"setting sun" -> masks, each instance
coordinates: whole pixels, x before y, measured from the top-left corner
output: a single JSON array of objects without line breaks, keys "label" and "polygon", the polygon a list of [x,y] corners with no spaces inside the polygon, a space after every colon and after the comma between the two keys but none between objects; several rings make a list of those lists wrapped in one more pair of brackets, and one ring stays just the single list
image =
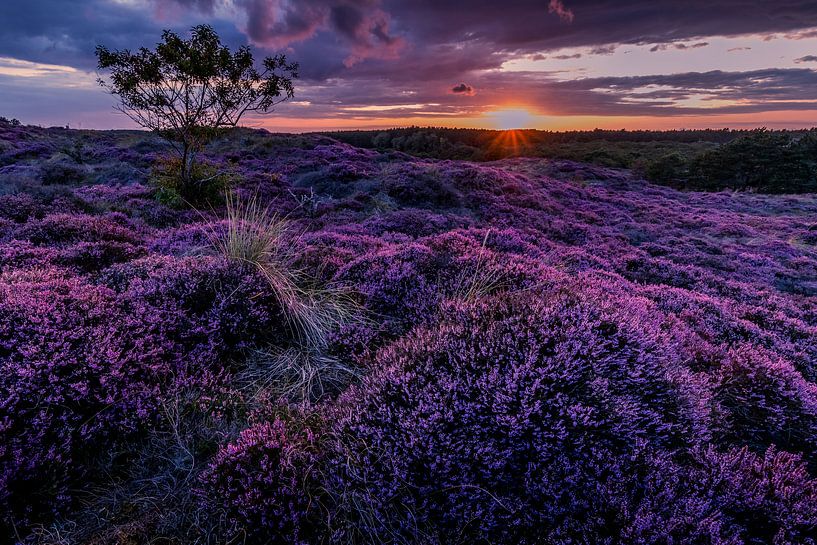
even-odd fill
[{"label": "setting sun", "polygon": [[522,109],[505,109],[492,112],[486,115],[491,119],[493,125],[497,128],[503,130],[519,129],[528,128],[532,128],[534,124],[534,117],[529,111]]}]

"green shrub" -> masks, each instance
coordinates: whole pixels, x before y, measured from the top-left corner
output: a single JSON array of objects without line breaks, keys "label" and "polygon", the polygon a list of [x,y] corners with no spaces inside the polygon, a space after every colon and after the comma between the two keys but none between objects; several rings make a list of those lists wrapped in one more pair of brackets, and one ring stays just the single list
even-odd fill
[{"label": "green shrub", "polygon": [[764,129],[759,129],[697,157],[692,161],[686,186],[693,189],[716,190],[725,188],[753,190],[770,193],[797,193],[817,191],[817,171],[813,152],[815,136],[809,134],[796,140],[791,133],[783,132],[771,132]]},{"label": "green shrub", "polygon": [[180,176],[180,159],[173,157],[162,157],[156,161],[151,172],[150,182],[156,189],[155,197],[164,205],[176,208],[182,208],[186,203],[193,206],[210,205],[214,206],[223,202],[224,196],[234,182],[234,177],[229,173],[219,169],[216,165],[203,161],[195,163],[191,168],[191,183],[185,183]]},{"label": "green shrub", "polygon": [[673,182],[687,178],[689,167],[689,159],[677,152],[671,152],[647,163],[644,169],[644,175],[648,180],[664,184]]}]

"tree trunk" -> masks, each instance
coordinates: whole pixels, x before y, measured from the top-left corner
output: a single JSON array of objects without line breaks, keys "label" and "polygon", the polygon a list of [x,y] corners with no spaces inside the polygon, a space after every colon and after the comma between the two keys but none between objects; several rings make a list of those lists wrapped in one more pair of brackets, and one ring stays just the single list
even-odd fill
[{"label": "tree trunk", "polygon": [[181,187],[181,192],[186,198],[192,189],[192,171],[193,155],[190,144],[187,142],[183,142],[183,151],[181,161],[180,175]]}]

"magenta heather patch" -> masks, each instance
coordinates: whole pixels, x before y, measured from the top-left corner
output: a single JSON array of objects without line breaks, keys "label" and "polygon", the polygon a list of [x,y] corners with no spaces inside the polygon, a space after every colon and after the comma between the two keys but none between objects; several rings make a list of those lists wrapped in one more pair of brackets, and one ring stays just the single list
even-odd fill
[{"label": "magenta heather patch", "polygon": [[421,209],[409,208],[371,217],[367,220],[361,226],[365,232],[375,236],[395,232],[417,237],[427,236],[466,226],[471,222],[466,218],[457,216],[437,214]]},{"label": "magenta heather patch", "polygon": [[112,213],[105,216],[76,215],[72,214],[51,214],[39,220],[30,221],[19,228],[15,234],[15,238],[32,242],[41,245],[63,245],[83,241],[95,242],[100,241],[112,241],[136,244],[140,242],[140,235],[133,230],[124,215]]},{"label": "magenta heather patch", "polygon": [[759,454],[753,454],[747,448],[721,451],[711,447],[695,453],[683,467],[658,458],[647,461],[653,467],[640,489],[630,494],[625,500],[632,515],[617,538],[623,543],[690,543],[737,544],[750,543],[815,544],[814,524],[817,519],[817,481],[811,477],[799,456],[771,449]]},{"label": "magenta heather patch", "polygon": [[101,444],[123,439],[156,420],[163,395],[181,388],[209,388],[216,392],[229,373],[227,358],[281,329],[281,320],[262,279],[219,259],[149,258],[110,268],[104,279],[112,288],[90,285],[66,272],[9,273],[0,279],[0,350],[3,371],[0,383],[3,413],[0,498],[18,521],[37,520],[51,506],[65,509],[71,505],[67,487],[90,469]]},{"label": "magenta heather patch", "polygon": [[8,219],[18,223],[23,223],[32,218],[40,218],[45,215],[47,208],[33,196],[22,193],[7,195],[0,196],[0,218]]},{"label": "magenta heather patch", "polygon": [[817,432],[817,385],[809,382],[786,361],[765,351],[750,346],[742,346],[729,352],[714,373],[714,385],[715,399],[723,412],[721,433],[724,440],[737,445],[747,445],[755,450],[764,450],[769,446],[793,452],[802,452],[813,466],[817,467]]},{"label": "magenta heather patch", "polygon": [[0,279],[0,353],[2,360],[0,379],[0,412],[3,416],[0,432],[0,500],[3,510],[22,521],[38,517],[50,506],[69,506],[68,485],[85,470],[84,464],[93,451],[87,448],[90,443],[98,449],[115,437],[127,435],[150,410],[154,385],[144,383],[138,364],[127,355],[128,337],[116,333],[127,321],[116,307],[112,291],[54,272],[8,273]]},{"label": "magenta heather patch", "polygon": [[25,241],[18,241],[14,240],[1,245],[0,248],[0,271],[7,271],[13,269],[33,269],[50,268],[57,260],[57,256],[59,252],[51,248],[37,246]]},{"label": "magenta heather patch", "polygon": [[[449,307],[440,325],[417,330],[377,354],[374,375],[342,400],[337,417],[337,432],[354,461],[351,475],[340,465],[334,486],[351,489],[368,501],[373,514],[358,524],[385,524],[367,529],[377,535],[394,530],[407,540],[416,529],[438,532],[443,541],[465,537],[510,543],[535,542],[545,536],[570,535],[579,518],[601,516],[593,490],[609,471],[618,471],[625,487],[635,478],[628,461],[638,447],[666,451],[669,456],[693,442],[697,416],[689,388],[675,383],[683,373],[659,325],[643,318],[644,305],[617,300],[606,301],[599,292],[490,299],[475,305]],[[385,521],[391,521],[400,527],[388,528]]]},{"label": "magenta heather patch", "polygon": [[103,277],[104,282],[120,293],[119,299],[126,309],[189,351],[176,355],[167,363],[182,366],[195,376],[197,366],[218,363],[217,359],[263,341],[285,338],[284,324],[279,307],[266,281],[254,269],[216,257],[207,256],[178,258],[167,256],[153,256],[110,268]]},{"label": "magenta heather patch", "polygon": [[155,253],[179,256],[201,255],[212,250],[212,244],[215,236],[221,232],[222,225],[217,226],[205,223],[194,223],[175,228],[163,229],[149,245],[150,250]]},{"label": "magenta heather patch", "polygon": [[248,532],[252,542],[304,544],[316,542],[324,531],[320,524],[322,506],[316,496],[320,489],[317,472],[320,449],[316,436],[310,428],[299,428],[280,419],[247,428],[236,440],[221,449],[202,478],[202,496],[218,510],[226,506],[231,523]]}]

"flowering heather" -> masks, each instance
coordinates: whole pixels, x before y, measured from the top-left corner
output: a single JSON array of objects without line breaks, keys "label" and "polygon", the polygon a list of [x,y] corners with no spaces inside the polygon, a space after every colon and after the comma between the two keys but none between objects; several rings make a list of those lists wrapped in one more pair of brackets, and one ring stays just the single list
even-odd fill
[{"label": "flowering heather", "polygon": [[[187,544],[246,539],[246,543],[399,543],[814,544],[817,540],[817,204],[815,196],[682,192],[644,182],[628,171],[543,159],[511,159],[489,163],[426,160],[354,148],[323,136],[278,136],[243,128],[216,140],[203,152],[209,165],[229,173],[236,202],[257,202],[299,235],[286,254],[295,293],[323,293],[339,285],[359,316],[329,323],[319,343],[308,343],[292,329],[292,315],[260,268],[213,249],[213,237],[234,227],[225,209],[181,210],[160,203],[149,180],[152,164],[168,150],[148,134],[2,126],[0,141],[0,542],[133,543],[164,539]],[[304,378],[321,394],[298,397],[291,385],[268,383]]]},{"label": "flowering heather", "polygon": [[246,529],[252,538],[281,543],[305,544],[317,538],[322,530],[319,526],[310,524],[310,519],[315,520],[321,507],[305,490],[316,485],[314,471],[318,462],[318,442],[311,429],[294,430],[279,418],[271,422],[266,422],[242,431],[236,441],[225,446],[216,456],[211,466],[202,477],[202,486],[207,489],[206,494],[219,504],[217,508],[226,505],[230,514],[230,522]]}]

